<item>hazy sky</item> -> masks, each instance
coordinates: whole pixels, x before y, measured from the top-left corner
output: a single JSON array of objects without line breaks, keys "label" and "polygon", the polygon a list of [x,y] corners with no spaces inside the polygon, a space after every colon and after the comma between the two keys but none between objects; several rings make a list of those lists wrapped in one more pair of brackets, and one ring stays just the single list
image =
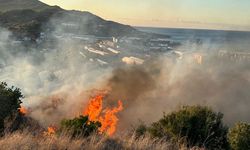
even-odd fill
[{"label": "hazy sky", "polygon": [[63,8],[68,9],[82,10],[89,11],[105,19],[117,21],[122,23],[131,25],[136,26],[144,26],[167,27],[176,27],[199,28],[227,29],[244,30],[250,30],[250,0],[40,0],[46,3],[52,5],[57,5]]}]

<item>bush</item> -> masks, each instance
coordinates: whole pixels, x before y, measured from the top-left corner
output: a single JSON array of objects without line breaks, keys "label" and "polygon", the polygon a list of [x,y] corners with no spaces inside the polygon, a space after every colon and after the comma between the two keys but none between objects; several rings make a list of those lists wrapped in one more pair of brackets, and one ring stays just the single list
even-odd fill
[{"label": "bush", "polygon": [[175,141],[181,140],[185,140],[188,147],[197,146],[204,147],[208,149],[228,149],[227,135],[228,127],[224,126],[222,120],[223,114],[214,112],[207,107],[197,106],[185,106],[180,110],[164,116],[164,117],[157,122],[153,123],[148,129],[148,131],[152,136],[157,137],[166,137],[171,139]]},{"label": "bush", "polygon": [[4,120],[9,117],[13,114],[18,112],[18,108],[20,108],[21,100],[22,97],[23,99],[23,96],[20,90],[20,89],[12,87],[10,88],[7,87],[7,84],[2,82],[1,84],[0,82],[0,133],[2,133],[4,129]]},{"label": "bush", "polygon": [[101,124],[102,123],[98,122],[89,121],[88,116],[80,116],[80,117],[72,119],[73,120],[66,120],[66,119],[62,121],[60,125],[61,125],[59,130],[60,132],[64,132],[69,133],[73,137],[84,136],[84,137],[88,136],[92,133],[96,132],[101,126]]},{"label": "bush", "polygon": [[244,123],[237,123],[234,127],[229,130],[228,136],[228,140],[232,149],[235,150],[249,150],[250,148],[250,124]]},{"label": "bush", "polygon": [[147,131],[147,126],[146,125],[141,123],[138,127],[137,125],[137,129],[136,127],[135,132],[136,137],[139,137],[145,135],[145,134]]}]

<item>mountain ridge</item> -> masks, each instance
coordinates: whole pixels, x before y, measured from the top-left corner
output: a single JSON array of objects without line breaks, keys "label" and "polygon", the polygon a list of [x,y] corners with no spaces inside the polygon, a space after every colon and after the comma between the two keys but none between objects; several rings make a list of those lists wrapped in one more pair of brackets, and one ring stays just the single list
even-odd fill
[{"label": "mountain ridge", "polygon": [[86,11],[65,10],[57,6],[50,6],[37,0],[0,0],[1,5],[0,8],[0,26],[4,27],[13,32],[15,36],[22,39],[26,37],[30,37],[34,41],[39,37],[41,32],[44,32],[44,29],[52,31],[52,27],[48,25],[52,19],[57,21],[56,25],[72,23],[78,24],[78,28],[75,32],[78,34],[99,36],[103,37],[107,36],[111,37],[112,36],[118,37],[127,36],[139,36],[143,37],[148,36],[154,36],[157,34],[150,34],[141,32],[130,26],[111,21],[106,20],[98,16]]}]

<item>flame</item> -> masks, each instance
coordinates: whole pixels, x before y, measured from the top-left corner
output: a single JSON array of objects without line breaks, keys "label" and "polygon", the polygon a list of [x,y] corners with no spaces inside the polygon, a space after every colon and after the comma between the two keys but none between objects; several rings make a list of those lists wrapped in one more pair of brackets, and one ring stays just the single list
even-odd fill
[{"label": "flame", "polygon": [[98,95],[95,97],[90,99],[90,101],[87,108],[84,112],[83,114],[86,115],[88,115],[90,121],[98,121],[98,117],[100,114],[102,110],[102,107],[103,95]]},{"label": "flame", "polygon": [[28,111],[27,110],[25,107],[21,106],[22,107],[18,109],[19,111],[22,115],[26,115]]},{"label": "flame", "polygon": [[194,58],[197,63],[201,65],[202,63],[202,59],[203,59],[202,55],[198,54],[194,54]]},{"label": "flame", "polygon": [[99,121],[101,122],[102,126],[101,125],[100,132],[103,133],[106,129],[108,135],[112,135],[116,130],[116,126],[118,122],[119,119],[117,118],[116,113],[117,113],[123,109],[123,106],[121,101],[118,101],[118,107],[111,109],[109,109],[105,110],[105,114],[104,117],[100,116],[100,120]]},{"label": "flame", "polygon": [[44,135],[47,136],[51,136],[55,134],[56,132],[56,127],[54,126],[50,126],[46,129],[48,130],[44,132]]},{"label": "flame", "polygon": [[90,121],[99,121],[101,124],[102,125],[100,129],[99,130],[100,133],[107,133],[107,135],[111,135],[115,133],[117,124],[119,119],[117,119],[119,118],[115,115],[123,109],[123,106],[122,101],[119,100],[118,102],[118,106],[113,108],[107,108],[103,111],[102,112],[103,107],[102,103],[103,101],[104,95],[98,95],[93,98],[91,98],[86,110],[83,113],[83,115],[88,115]]}]

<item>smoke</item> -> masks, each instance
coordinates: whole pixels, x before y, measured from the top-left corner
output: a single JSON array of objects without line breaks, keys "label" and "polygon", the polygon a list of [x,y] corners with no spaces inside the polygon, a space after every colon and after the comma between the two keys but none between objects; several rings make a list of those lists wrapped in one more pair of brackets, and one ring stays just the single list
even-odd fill
[{"label": "smoke", "polygon": [[162,88],[167,90],[165,95],[167,100],[175,102],[175,104],[188,105],[206,105],[210,106],[216,110],[221,112],[225,114],[225,121],[230,124],[231,124],[237,121],[249,121],[249,118],[247,116],[249,110],[244,107],[250,105],[249,100],[250,95],[248,91],[250,86],[249,79],[249,62],[240,62],[238,63],[233,61],[219,60],[224,58],[219,58],[215,56],[206,56],[209,58],[204,58],[204,64],[200,65],[196,65],[191,66],[184,64],[173,69],[177,69],[177,71],[173,73],[169,73],[171,77],[169,81],[166,81],[167,88],[164,87]]},{"label": "smoke", "polygon": [[107,98],[109,100],[113,101],[118,99],[122,99],[125,100],[125,103],[128,103],[134,100],[143,95],[147,92],[153,90],[155,87],[155,82],[156,82],[154,78],[145,68],[136,66],[131,66],[133,67],[128,67],[120,68],[113,70],[112,75],[108,80],[107,87],[109,87],[111,92],[110,93]]},{"label": "smoke", "polygon": [[[124,97],[124,101],[128,104],[122,115],[123,118],[127,124],[134,123],[140,119],[146,123],[150,123],[157,120],[162,116],[164,112],[168,113],[175,110],[184,105],[200,105],[212,107],[216,111],[224,112],[224,120],[229,125],[239,121],[243,121],[250,122],[248,115],[250,113],[249,109],[250,103],[249,99],[250,95],[249,91],[250,85],[250,69],[249,71],[250,61],[238,60],[239,58],[220,57],[217,52],[205,53],[203,52],[204,56],[202,57],[203,61],[202,64],[197,63],[193,54],[189,54],[185,56],[180,60],[175,61],[166,55],[161,57],[155,65],[154,67],[150,66],[144,66],[140,68],[146,70],[143,75],[140,75],[140,80],[134,72],[128,71],[119,75],[123,75],[133,77],[128,79],[134,82],[130,86],[126,78],[122,80],[123,77],[118,78],[118,88],[114,88],[115,94],[117,89],[123,93],[128,93],[128,97]],[[134,90],[139,92],[134,98],[129,95]],[[143,87],[144,91],[138,90],[137,83]],[[156,74],[152,74],[154,68],[159,68]],[[140,81],[148,81],[149,84],[140,84]],[[114,74],[112,78],[117,78],[117,74]],[[129,85],[129,89],[125,87]]]},{"label": "smoke", "polygon": [[[179,58],[173,57],[171,52],[148,60],[142,65],[118,65],[104,67],[94,61],[95,58],[86,57],[82,50],[87,45],[67,37],[70,36],[61,25],[55,25],[55,20],[51,20],[52,24],[56,30],[47,37],[53,41],[50,49],[46,49],[51,41],[43,44],[35,48],[26,48],[16,40],[11,38],[11,33],[4,29],[0,29],[0,80],[6,82],[11,85],[21,88],[25,96],[24,105],[30,109],[30,116],[39,121],[42,125],[46,126],[50,124],[58,124],[61,119],[79,115],[88,102],[88,97],[95,93],[93,89],[107,90],[108,94],[105,98],[105,105],[116,105],[117,100],[122,100],[124,104],[124,109],[120,114],[120,128],[122,129],[137,123],[140,119],[146,123],[151,123],[162,117],[164,111],[167,113],[177,109],[183,105],[204,105],[212,107],[215,110],[224,113],[226,122],[230,125],[238,121],[249,121],[250,105],[250,62],[234,58],[220,57],[217,51],[208,52],[209,44],[205,46],[203,51],[196,51],[196,53],[202,55],[202,64],[198,64],[194,58],[193,53],[185,53]],[[77,25],[67,24],[67,26],[79,26]],[[196,45],[195,49],[202,48]],[[129,55],[133,57],[133,52]],[[66,18],[65,22],[69,22]]]},{"label": "smoke", "polygon": [[16,39],[12,38],[11,33],[5,29],[0,29],[0,81],[9,83],[8,85],[20,88],[25,96],[23,100],[23,105],[29,109],[29,115],[40,122],[45,127],[51,124],[58,124],[61,119],[78,115],[81,111],[82,108],[87,102],[89,94],[87,91],[94,88],[98,88],[95,83],[97,82],[101,84],[103,78],[110,72],[108,67],[102,69],[100,65],[89,61],[79,54],[81,50],[75,43],[75,41],[63,38],[56,38],[53,36],[47,38],[53,40],[53,44],[50,49],[43,48],[49,43],[44,43],[38,47],[26,47],[22,45],[22,42]]}]

